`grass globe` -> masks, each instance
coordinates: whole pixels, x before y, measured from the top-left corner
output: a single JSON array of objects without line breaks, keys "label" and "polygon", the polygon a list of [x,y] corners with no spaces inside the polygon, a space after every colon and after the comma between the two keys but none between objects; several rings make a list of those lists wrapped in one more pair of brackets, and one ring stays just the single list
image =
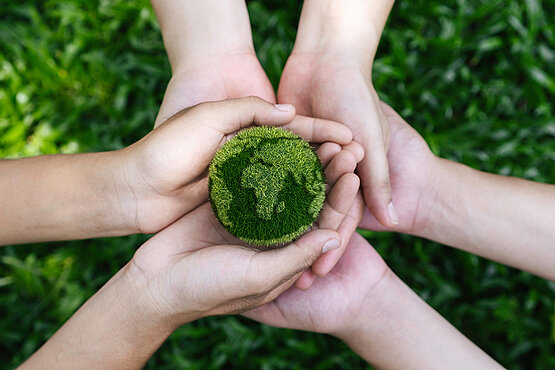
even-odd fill
[{"label": "grass globe", "polygon": [[208,183],[212,208],[217,218],[226,230],[236,237],[250,244],[268,247],[277,246],[290,242],[304,233],[316,220],[325,200],[325,178],[322,164],[309,143],[292,132],[277,127],[259,126],[241,131],[223,146],[215,155],[209,167]]}]

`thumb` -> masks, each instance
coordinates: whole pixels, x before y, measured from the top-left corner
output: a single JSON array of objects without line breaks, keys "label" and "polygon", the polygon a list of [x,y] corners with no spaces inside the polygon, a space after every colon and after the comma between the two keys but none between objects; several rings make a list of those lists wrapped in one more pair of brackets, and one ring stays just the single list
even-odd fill
[{"label": "thumb", "polygon": [[253,270],[263,274],[259,276],[265,276],[265,286],[276,287],[286,282],[300,272],[304,271],[310,267],[323,253],[340,247],[341,243],[340,235],[335,231],[323,229],[310,231],[294,242],[282,248],[261,252],[257,256],[252,262]]},{"label": "thumb", "polygon": [[259,123],[267,125],[282,125],[292,120],[295,115],[295,109],[292,105],[286,104],[282,104],[276,105],[257,97],[252,96],[250,97],[203,103],[193,107],[190,111],[190,118],[225,135],[233,133],[249,126],[254,123]]}]

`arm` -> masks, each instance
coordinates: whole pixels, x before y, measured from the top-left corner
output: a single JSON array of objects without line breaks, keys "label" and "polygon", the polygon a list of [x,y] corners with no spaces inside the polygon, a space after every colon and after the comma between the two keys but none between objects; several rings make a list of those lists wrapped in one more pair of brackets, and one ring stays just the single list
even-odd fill
[{"label": "arm", "polygon": [[133,211],[133,196],[125,191],[121,162],[123,159],[120,151],[114,152],[68,155],[57,155],[0,161],[0,245],[58,240],[82,239],[103,236],[113,236],[129,234],[137,231],[132,219]]},{"label": "arm", "polygon": [[163,0],[151,0],[160,25],[165,46],[171,63],[173,75],[167,88],[155,125],[159,125],[173,115],[183,109],[202,102],[249,96],[258,96],[270,102],[275,102],[274,91],[255,54],[247,8],[244,0],[193,0],[185,1]]},{"label": "arm", "polygon": [[[380,105],[378,96],[372,85],[371,73],[373,60],[386,19],[393,4],[393,0],[353,0],[345,1],[323,0],[308,0],[304,3],[294,48],[283,71],[278,91],[278,102],[294,104],[299,113],[342,122],[352,130],[355,140],[364,147],[364,157],[356,169],[361,181],[362,194],[371,212],[382,225],[393,228],[399,223],[396,209],[397,201],[391,194],[387,154],[390,138],[390,129]],[[323,257],[311,268],[313,275],[324,277],[338,261],[346,247],[346,240],[339,250]]]},{"label": "arm", "polygon": [[451,161],[441,159],[437,161],[437,181],[434,199],[430,199],[429,212],[418,235],[506,264],[523,269],[551,280],[555,280],[555,271],[553,267],[555,263],[555,186],[537,183],[516,178],[485,173]]},{"label": "arm", "polygon": [[376,1],[364,0],[352,0],[340,2],[332,0],[308,0],[304,2],[294,51],[299,53],[320,51],[325,52],[348,52],[357,57],[366,64],[371,66],[386,22],[395,0],[380,0]]},{"label": "arm", "polygon": [[455,328],[417,295],[389,269],[373,290],[373,299],[361,305],[361,310],[358,321],[350,328],[337,334],[353,351],[377,368],[394,369],[502,369],[497,363]]},{"label": "arm", "polygon": [[[341,227],[347,210],[354,200],[359,186],[358,178],[352,173],[349,156],[337,155],[330,157],[318,149],[326,169],[326,178],[331,187],[325,206],[320,214],[319,229],[313,229],[291,244],[280,248],[261,251],[235,244],[239,241],[227,233],[216,219],[209,203],[204,203],[148,240],[135,254],[132,261],[117,274],[96,294],[85,303],[22,367],[31,369],[56,368],[124,368],[140,368],[171,333],[177,327],[202,317],[242,312],[272,300],[284,291],[322,254],[339,247],[341,238],[345,237]],[[302,122],[304,128],[310,123]]]},{"label": "arm", "polygon": [[[394,197],[400,200],[399,214],[400,222],[395,230],[423,237],[522,269],[555,281],[553,265],[555,258],[555,186],[502,176],[485,173],[454,162],[438,158],[432,154],[425,142],[392,108],[383,105],[392,129],[392,139],[389,153]],[[361,227],[376,230],[387,230],[367,211],[361,223]]]},{"label": "arm", "polygon": [[248,13],[244,0],[231,0],[222,2],[217,0],[194,0],[186,1],[164,0],[152,0],[151,2],[159,21],[166,50],[174,73],[183,68],[187,62],[198,56],[217,53],[254,53]]},{"label": "arm", "polygon": [[331,141],[340,144],[350,144],[353,135],[343,124],[296,115],[293,106],[276,106],[257,97],[202,104],[177,115],[136,143],[124,149],[112,152],[70,155],[43,156],[18,160],[0,161],[0,244],[18,243],[122,235],[134,232],[156,233],[208,199],[207,177],[203,172],[218,149],[234,132],[252,125],[255,121],[288,129],[313,142]]},{"label": "arm", "polygon": [[162,318],[156,310],[146,304],[144,292],[148,289],[143,275],[130,263],[121,270],[92,297],[31,357],[19,368],[24,369],[33,369],[54,368],[58,369],[93,368],[103,369],[111,368],[140,369],[164,341],[176,328],[172,322]]},{"label": "arm", "polygon": [[500,368],[497,364],[422,300],[391,271],[380,256],[362,236],[354,234],[341,260],[325,278],[316,280],[308,290],[292,288],[267,305],[246,313],[249,318],[274,326],[325,333],[336,336],[367,361],[378,368],[393,369],[419,369]]}]

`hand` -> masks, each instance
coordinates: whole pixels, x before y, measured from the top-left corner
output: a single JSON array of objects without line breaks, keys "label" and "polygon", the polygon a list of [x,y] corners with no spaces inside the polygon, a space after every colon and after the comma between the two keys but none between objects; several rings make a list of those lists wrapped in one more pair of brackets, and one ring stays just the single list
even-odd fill
[{"label": "hand", "polygon": [[204,55],[196,55],[180,66],[169,82],[162,104],[155,122],[155,128],[161,124],[179,111],[203,102],[214,101],[251,96],[257,96],[267,101],[275,103],[275,94],[272,86],[260,64],[252,47],[246,47],[242,50],[228,51]]},{"label": "hand", "polygon": [[460,333],[405,285],[386,265],[378,254],[361,235],[355,234],[340,261],[326,277],[316,281],[310,289],[304,291],[292,287],[272,302],[245,313],[246,317],[274,326],[331,334],[341,339],[354,351],[376,368],[484,368],[499,369],[500,366]]},{"label": "hand", "polygon": [[217,0],[192,0],[184,2],[161,0],[151,0],[161,27],[164,42],[172,68],[173,76],[167,88],[162,105],[155,123],[156,127],[181,110],[203,102],[250,96],[257,96],[275,104],[275,95],[274,90],[259,62],[254,49],[248,11],[244,0],[228,0],[224,2]]},{"label": "hand", "polygon": [[367,317],[360,319],[361,307],[375,299],[372,295],[373,289],[388,272],[388,267],[380,256],[363,237],[355,233],[347,247],[343,256],[331,272],[327,274],[325,278],[317,279],[308,290],[302,290],[295,288],[291,288],[272,302],[246,313],[245,316],[269,325],[274,326],[337,335],[348,332],[360,325],[360,320],[369,321]]},{"label": "hand", "polygon": [[[332,0],[305,0],[302,11],[294,49],[284,69],[278,91],[278,102],[294,104],[299,111],[318,117],[338,120],[351,128],[356,141],[362,144],[365,156],[357,170],[361,180],[364,198],[371,211],[384,225],[393,226],[397,223],[397,216],[391,198],[386,154],[389,143],[389,129],[379,105],[379,100],[371,84],[371,69],[382,31],[394,0],[336,2]],[[340,258],[347,244],[345,239],[340,249],[322,258],[295,285],[300,288],[308,288],[315,276],[325,276]],[[351,212],[350,219],[357,221],[360,215]],[[354,231],[355,226],[349,228]]]},{"label": "hand", "polygon": [[345,215],[355,199],[359,185],[358,177],[346,168],[352,167],[350,154],[345,155],[341,152],[332,159],[321,158],[326,165],[326,178],[331,187],[324,207],[318,220],[318,229],[310,231],[290,245],[275,250],[257,251],[243,247],[243,243],[226,232],[214,216],[209,203],[205,203],[187,214],[145,243],[136,253],[129,268],[144,277],[144,291],[142,295],[149,298],[143,305],[153,308],[162,319],[172,321],[179,325],[205,316],[237,313],[271,301],[284,291],[324,252],[329,253],[340,246],[340,236],[337,232],[344,221]]},{"label": "hand", "polygon": [[382,101],[381,105],[391,130],[391,138],[388,159],[390,171],[392,194],[395,201],[400,223],[393,228],[383,226],[372,214],[367,208],[359,227],[377,231],[395,230],[406,233],[420,235],[426,227],[427,220],[433,206],[433,201],[438,189],[437,179],[440,177],[438,173],[439,159],[432,153],[424,139],[398,114],[389,106]]},{"label": "hand", "polygon": [[131,261],[77,311],[49,341],[24,364],[22,368],[75,368],[77,363],[79,367],[122,368],[140,368],[171,333],[179,326],[201,317],[242,312],[272,300],[289,287],[293,282],[318,256],[340,246],[340,237],[336,230],[341,227],[345,214],[355,198],[359,185],[358,177],[351,172],[340,169],[354,166],[348,162],[353,158],[350,154],[341,152],[332,158],[322,158],[326,166],[327,182],[332,186],[319,219],[319,229],[313,229],[291,244],[278,249],[259,251],[247,248],[223,229],[214,216],[209,203],[203,204],[160,232],[140,247]]},{"label": "hand", "polygon": [[[386,153],[389,141],[389,127],[381,109],[377,96],[370,84],[369,70],[362,70],[359,64],[345,56],[334,54],[319,54],[303,52],[304,53],[293,53],[289,59],[283,73],[278,92],[278,101],[292,103],[298,111],[318,117],[326,117],[346,124],[353,132],[354,137],[364,148],[366,152],[357,170],[360,177],[364,196],[372,212],[386,225],[393,226],[397,219],[390,219],[387,213],[388,206],[391,201]],[[326,257],[312,268],[312,272],[318,276],[323,276],[330,271],[341,256],[346,244],[341,249]],[[296,287],[303,288],[310,286],[311,279],[307,276],[300,280]]]},{"label": "hand", "polygon": [[[552,263],[555,257],[553,224],[555,220],[551,205],[555,203],[555,187],[514,178],[484,173],[460,164],[434,156],[423,139],[391,108],[383,103],[383,108],[392,130],[391,144],[388,155],[393,195],[397,202],[400,222],[395,230],[429,239],[518,268],[528,271],[551,280],[555,279]],[[392,230],[381,225],[366,209],[360,227],[378,231]]]},{"label": "hand", "polygon": [[[157,232],[188,212],[208,200],[207,178],[205,172],[216,151],[237,131],[250,125],[254,122],[283,127],[292,131],[312,142],[332,141],[341,144],[351,143],[352,135],[348,128],[341,124],[325,120],[296,116],[292,106],[278,107],[259,98],[252,97],[198,105],[177,115],[154,130],[138,142],[122,151],[125,156],[126,170],[124,176],[128,184],[128,191],[132,193],[135,200],[134,218],[138,229],[145,233]],[[357,163],[351,155],[348,160],[353,170]]]}]

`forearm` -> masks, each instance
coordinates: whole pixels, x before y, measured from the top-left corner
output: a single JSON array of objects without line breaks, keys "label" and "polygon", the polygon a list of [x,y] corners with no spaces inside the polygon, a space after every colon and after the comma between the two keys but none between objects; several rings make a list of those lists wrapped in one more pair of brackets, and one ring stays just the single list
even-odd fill
[{"label": "forearm", "polygon": [[175,328],[170,324],[160,319],[154,311],[149,312],[141,297],[147,289],[140,289],[143,279],[128,273],[130,264],[117,274],[100,290],[92,297],[31,357],[22,365],[20,369],[73,369],[78,368],[101,369],[140,369]]},{"label": "forearm", "polygon": [[374,288],[371,300],[365,304],[353,328],[337,335],[358,354],[377,368],[396,369],[492,369],[501,368],[498,364],[463,335],[427,304],[389,270]]},{"label": "forearm", "polygon": [[350,52],[370,62],[374,57],[384,27],[395,0],[350,0],[346,1],[328,0],[305,0],[303,7],[294,52],[312,52],[316,51],[325,52]]},{"label": "forearm", "polygon": [[427,216],[419,235],[512,266],[526,270],[555,281],[555,271],[553,267],[555,260],[555,186],[481,172],[460,164],[445,160],[440,160],[438,165],[437,190],[432,198],[425,202],[430,204]]},{"label": "forearm", "polygon": [[119,152],[43,156],[21,159],[0,161],[0,245],[45,241],[79,239],[94,237],[123,235],[133,232],[132,212],[124,213],[123,209],[131,207],[132,199],[122,196]]},{"label": "forearm", "polygon": [[151,0],[154,9],[161,27],[164,42],[174,74],[184,65],[198,56],[222,53],[254,53],[251,30],[247,8],[244,0],[191,0],[187,1],[167,0]]}]

